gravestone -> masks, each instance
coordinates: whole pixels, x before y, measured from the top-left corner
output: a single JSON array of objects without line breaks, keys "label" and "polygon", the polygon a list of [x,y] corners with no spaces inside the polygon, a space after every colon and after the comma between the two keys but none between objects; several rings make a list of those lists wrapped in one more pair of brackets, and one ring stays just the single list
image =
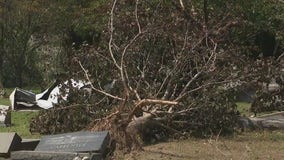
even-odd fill
[{"label": "gravestone", "polygon": [[10,106],[0,105],[0,126],[5,126],[3,127],[10,126],[11,124],[11,113]]},{"label": "gravestone", "polygon": [[10,156],[10,152],[16,150],[17,150],[21,143],[21,137],[20,137],[14,132],[10,132],[12,133],[0,133],[0,157],[8,157]]},{"label": "gravestone", "polygon": [[103,154],[106,150],[110,140],[110,136],[108,131],[94,132],[86,131],[82,131],[80,132],[76,132],[64,134],[52,135],[46,136],[41,139],[40,142],[36,148],[35,151],[54,152],[79,152],[98,153]]},{"label": "gravestone", "polygon": [[35,150],[35,149],[39,143],[41,141],[38,139],[22,139],[21,144],[19,150],[24,150],[28,151],[27,150],[31,151]]},{"label": "gravestone", "polygon": [[83,153],[65,152],[49,152],[31,151],[17,151],[11,153],[11,159],[16,160],[101,160],[105,159],[99,154],[87,153]]}]

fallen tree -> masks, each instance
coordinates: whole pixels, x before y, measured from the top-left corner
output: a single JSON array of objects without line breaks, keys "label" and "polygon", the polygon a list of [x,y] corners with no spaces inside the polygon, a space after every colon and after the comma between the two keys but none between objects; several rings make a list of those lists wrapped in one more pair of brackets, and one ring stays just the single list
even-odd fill
[{"label": "fallen tree", "polygon": [[[110,130],[112,137],[120,147],[125,147],[130,150],[134,148],[140,148],[141,141],[151,142],[171,137],[178,138],[194,135],[204,137],[214,134],[228,134],[234,131],[238,118],[235,101],[236,93],[238,89],[250,83],[256,83],[255,79],[264,75],[258,62],[241,53],[231,37],[231,30],[243,25],[244,21],[232,13],[226,15],[222,12],[215,13],[215,17],[209,15],[209,8],[207,3],[197,7],[194,3],[181,1],[170,4],[163,1],[138,1],[132,2],[115,0],[109,6],[109,22],[102,34],[102,41],[100,46],[82,45],[80,49],[72,49],[73,57],[69,60],[70,64],[69,76],[84,78],[90,83],[93,93],[87,100],[79,93],[74,92],[67,103],[61,104],[52,110],[56,113],[67,108],[70,111],[62,112],[50,120],[47,118],[35,119],[34,123],[45,121],[41,127],[49,128],[51,121],[58,123],[66,129],[74,127],[69,121],[86,124],[80,121],[80,116],[70,116],[68,112],[75,113],[73,106],[79,105],[85,109],[86,113],[90,114],[88,121],[93,120],[86,129],[95,130]],[[41,133],[51,133],[64,132],[64,130],[46,130]],[[59,122],[55,119],[68,116],[65,120]],[[49,115],[49,111],[44,111],[39,116]],[[76,126],[74,130],[83,128]],[[34,124],[35,130],[40,131]]]},{"label": "fallen tree", "polygon": [[[123,10],[123,3],[113,2],[110,13],[109,28],[108,55],[103,55],[109,58],[110,65],[114,74],[119,81],[120,93],[110,94],[93,86],[92,89],[108,98],[115,99],[119,101],[109,114],[103,118],[96,121],[90,128],[93,130],[110,130],[115,140],[124,146],[128,146],[129,149],[140,146],[140,140],[147,141],[155,139],[159,140],[163,137],[176,137],[187,136],[193,134],[201,136],[216,134],[221,132],[226,133],[232,132],[237,119],[237,113],[233,98],[231,90],[225,87],[226,84],[233,83],[238,78],[234,76],[228,77],[226,75],[232,68],[220,68],[231,61],[219,59],[223,54],[216,41],[214,36],[207,34],[213,32],[209,30],[208,19],[203,22],[197,21],[194,19],[186,19],[181,9],[171,13],[176,15],[177,21],[170,18],[163,22],[155,16],[151,24],[147,24],[145,19],[139,18],[139,14],[146,14],[143,7],[150,7],[144,3],[137,0],[134,6],[132,15],[125,15],[119,10]],[[74,59],[78,64],[83,72],[86,79],[94,84],[99,83],[90,78],[91,75],[79,58]],[[170,8],[159,8],[159,15],[161,16],[172,7],[166,6]],[[121,25],[122,18],[130,21]],[[234,25],[226,25],[222,28],[225,30]],[[167,20],[174,20],[175,22],[169,24]],[[162,47],[156,51],[155,44],[159,44],[156,47]],[[143,6],[140,13],[138,6]],[[207,6],[204,6],[204,10],[207,10]],[[122,31],[122,26],[126,27]],[[136,29],[132,29],[135,25]],[[189,26],[197,26],[192,28]],[[195,32],[192,36],[191,32]]]}]

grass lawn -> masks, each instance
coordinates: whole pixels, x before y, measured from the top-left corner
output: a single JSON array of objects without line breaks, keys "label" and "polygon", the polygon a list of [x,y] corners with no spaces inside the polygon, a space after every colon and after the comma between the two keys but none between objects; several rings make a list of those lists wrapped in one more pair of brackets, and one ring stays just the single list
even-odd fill
[{"label": "grass lawn", "polygon": [[3,105],[10,106],[10,102],[9,98],[5,98],[1,97],[0,100],[0,105]]},{"label": "grass lawn", "polygon": [[[11,115],[12,126],[8,127],[0,127],[0,132],[15,132],[23,138],[38,138],[41,136],[39,135],[32,135],[29,131],[29,126],[31,118],[37,115],[38,112],[20,111],[13,111],[12,110]],[[10,103],[9,96],[12,92],[15,89],[13,88],[9,88],[5,89],[5,96],[0,98],[0,105],[6,105],[10,106]],[[37,89],[33,89],[31,90],[35,93],[39,93],[39,90]]]},{"label": "grass lawn", "polygon": [[0,127],[0,132],[15,132],[23,138],[38,138],[41,136],[37,134],[36,135],[32,135],[29,131],[29,127],[30,123],[29,123],[32,117],[36,116],[38,113],[39,112],[21,111],[12,111],[11,114],[12,126],[8,127]]},{"label": "grass lawn", "polygon": [[0,97],[0,105],[5,105],[10,106],[10,103],[9,96],[12,92],[14,89],[15,88],[5,88],[5,93],[4,97]]}]

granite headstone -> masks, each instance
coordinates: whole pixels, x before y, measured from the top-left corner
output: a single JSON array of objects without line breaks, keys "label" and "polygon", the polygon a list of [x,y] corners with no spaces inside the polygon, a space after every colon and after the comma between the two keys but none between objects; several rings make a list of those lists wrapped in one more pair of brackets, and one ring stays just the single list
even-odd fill
[{"label": "granite headstone", "polygon": [[35,150],[36,151],[61,152],[84,152],[101,153],[105,152],[106,149],[110,139],[109,133],[108,131],[94,132],[86,131],[82,131],[80,132],[76,132],[63,134],[51,135],[43,137],[40,141]]},{"label": "granite headstone", "polygon": [[22,140],[20,136],[18,136],[15,132],[12,132],[8,133],[0,133],[0,157],[8,157],[10,156],[10,152],[18,149],[18,148],[21,144],[21,140]]},{"label": "granite headstone", "polygon": [[35,149],[39,143],[41,141],[38,139],[22,139],[21,144],[19,148],[19,150],[31,151],[35,150]]},{"label": "granite headstone", "polygon": [[83,153],[65,152],[50,152],[32,151],[16,151],[11,153],[11,159],[16,160],[101,160],[105,159],[99,154],[94,153]]}]

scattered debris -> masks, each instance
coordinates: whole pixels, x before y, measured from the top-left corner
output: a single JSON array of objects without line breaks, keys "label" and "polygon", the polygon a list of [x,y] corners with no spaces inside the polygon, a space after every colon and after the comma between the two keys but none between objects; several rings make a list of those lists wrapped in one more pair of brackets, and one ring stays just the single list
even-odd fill
[{"label": "scattered debris", "polygon": [[45,109],[53,108],[54,104],[58,104],[60,98],[61,101],[61,99],[66,101],[67,99],[70,88],[71,87],[78,90],[82,89],[88,91],[86,92],[91,92],[92,89],[89,87],[89,83],[81,80],[75,81],[77,80],[71,79],[61,84],[57,81],[49,88],[47,89],[43,92],[38,94],[33,93],[33,92],[18,88],[15,88],[13,92],[10,95],[10,100],[12,108],[11,107],[12,110],[23,109],[34,109],[39,107]]},{"label": "scattered debris", "polygon": [[22,106],[31,108],[31,107],[35,105],[35,103],[34,103],[36,99],[35,98],[35,94],[29,91],[24,90],[19,88],[15,88],[13,92],[11,93],[9,99],[10,97],[11,107],[12,107],[11,109],[13,110],[21,108]]}]

